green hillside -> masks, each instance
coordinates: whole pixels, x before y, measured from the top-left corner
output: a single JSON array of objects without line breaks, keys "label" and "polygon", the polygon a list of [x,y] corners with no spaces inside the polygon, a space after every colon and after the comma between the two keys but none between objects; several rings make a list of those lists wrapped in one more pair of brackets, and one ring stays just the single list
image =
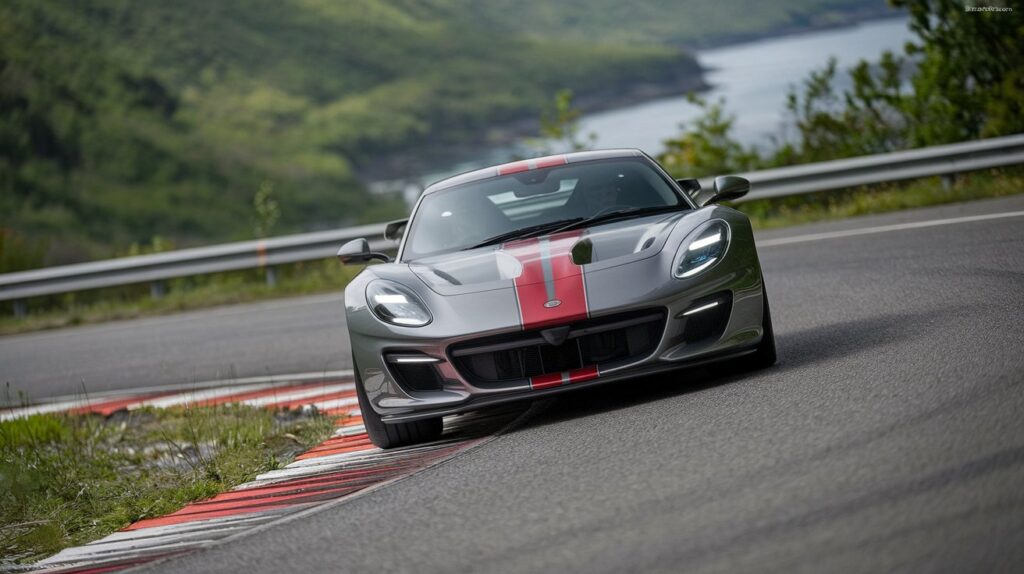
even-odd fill
[{"label": "green hillside", "polygon": [[[250,0],[235,3],[186,0],[165,3],[122,0],[8,0],[0,6],[0,224],[8,238],[1,245],[26,245],[46,253],[45,264],[111,256],[159,235],[177,246],[252,237],[255,222],[252,198],[261,185],[271,185],[282,216],[272,234],[382,219],[402,211],[400,206],[371,202],[354,175],[362,164],[389,152],[478,140],[494,124],[535,116],[556,90],[567,87],[581,94],[612,93],[634,82],[676,81],[699,75],[693,60],[669,44],[714,33],[716,25],[727,34],[751,32],[763,24],[746,22],[739,28],[725,20],[694,27],[683,7],[699,8],[700,1],[637,0],[633,17],[612,10],[613,2],[551,4],[537,1],[478,3],[465,0]],[[817,5],[833,5],[840,0],[786,0],[762,29],[803,22]],[[718,0],[727,15],[746,9],[743,0]],[[657,33],[644,37],[650,30],[678,29],[680,35]],[[0,252],[0,261],[26,260]]]},{"label": "green hillside", "polygon": [[758,1],[728,0],[645,0],[635,1],[607,0],[560,0],[553,2],[525,2],[521,0],[489,0],[472,5],[478,14],[491,26],[539,36],[555,36],[573,39],[601,38],[613,42],[636,42],[693,46],[717,45],[743,39],[762,36],[767,33],[798,30],[846,23],[852,19],[892,14],[886,0],[780,0]]}]

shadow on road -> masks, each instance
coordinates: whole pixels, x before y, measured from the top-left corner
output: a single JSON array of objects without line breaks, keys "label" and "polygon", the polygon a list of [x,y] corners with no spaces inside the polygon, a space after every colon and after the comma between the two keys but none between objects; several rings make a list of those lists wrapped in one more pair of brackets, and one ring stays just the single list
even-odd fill
[{"label": "shadow on road", "polygon": [[535,417],[522,426],[527,428],[625,408],[729,384],[743,384],[784,383],[788,372],[825,363],[833,363],[845,357],[927,335],[928,331],[938,328],[943,311],[895,313],[832,323],[794,331],[776,332],[776,338],[779,360],[775,367],[762,371],[745,372],[727,363],[686,369],[583,389],[553,398],[542,416]]}]

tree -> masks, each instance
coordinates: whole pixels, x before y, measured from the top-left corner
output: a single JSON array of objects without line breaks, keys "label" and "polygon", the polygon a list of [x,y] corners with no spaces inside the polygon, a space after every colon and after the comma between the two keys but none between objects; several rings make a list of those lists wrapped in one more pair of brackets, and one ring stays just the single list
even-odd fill
[{"label": "tree", "polygon": [[914,95],[908,113],[911,124],[912,143],[919,146],[1024,132],[1024,14],[1018,5],[1015,9],[998,0],[984,2],[993,11],[973,11],[973,3],[950,0],[890,0],[894,6],[906,9],[910,15],[910,28],[919,40],[907,44],[906,53],[920,59],[918,70],[912,80]]},{"label": "tree", "polygon": [[724,111],[725,102],[724,98],[712,104],[693,94],[688,94],[687,100],[701,109],[702,115],[690,124],[684,123],[680,126],[682,131],[679,137],[663,142],[667,150],[657,157],[669,172],[678,177],[701,177],[755,169],[759,165],[760,160],[755,150],[746,148],[732,137],[731,131],[736,117],[728,114]]},{"label": "tree", "polygon": [[582,151],[590,148],[596,139],[596,135],[590,132],[581,140],[580,133],[579,120],[581,113],[579,109],[573,106],[573,91],[564,89],[557,92],[551,105],[542,111],[540,135],[539,141],[533,143],[540,153],[547,155],[559,151]]},{"label": "tree", "polygon": [[260,184],[254,197],[253,202],[255,213],[255,235],[260,238],[267,237],[278,220],[280,216],[280,209],[277,201],[273,196],[273,185],[270,181],[265,181]]},{"label": "tree", "polygon": [[772,164],[798,163],[869,154],[1024,132],[1024,18],[1019,11],[971,11],[963,3],[953,0],[892,0],[894,5],[910,13],[910,29],[917,38],[905,46],[905,57],[886,52],[877,63],[861,61],[849,71],[853,86],[839,95],[835,90],[836,64],[833,59],[821,70],[812,73],[799,88],[789,92],[786,104],[799,139],[781,146],[773,158]]}]

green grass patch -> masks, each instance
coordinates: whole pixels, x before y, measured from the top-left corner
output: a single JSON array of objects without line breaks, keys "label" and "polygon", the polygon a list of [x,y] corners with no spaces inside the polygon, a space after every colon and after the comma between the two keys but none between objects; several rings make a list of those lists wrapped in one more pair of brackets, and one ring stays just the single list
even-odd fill
[{"label": "green grass patch", "polygon": [[94,415],[38,415],[0,423],[0,568],[35,561],[65,548],[95,540],[139,520],[171,513],[192,501],[204,499],[254,478],[257,474],[283,466],[301,452],[329,437],[334,428],[334,419],[316,414],[292,411],[276,412],[244,405],[194,408],[144,409],[105,418]]},{"label": "green grass patch", "polygon": [[[29,301],[29,315],[21,318],[14,317],[10,302],[0,307],[0,335],[164,314],[187,310],[308,294],[340,292],[359,269],[341,266],[332,259],[278,267],[278,284],[269,287],[261,270],[253,270],[178,279],[167,283],[167,294],[159,299],[150,298],[148,284],[54,296]],[[1012,195],[1024,191],[1024,168],[1016,167],[963,174],[947,184],[938,177],[742,203],[736,207],[750,216],[755,229],[767,229],[898,210]]]}]

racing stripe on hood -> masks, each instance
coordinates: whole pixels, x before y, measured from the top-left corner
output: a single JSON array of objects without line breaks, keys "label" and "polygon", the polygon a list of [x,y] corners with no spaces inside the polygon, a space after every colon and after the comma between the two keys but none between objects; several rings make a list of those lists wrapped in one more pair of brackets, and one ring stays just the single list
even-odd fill
[{"label": "racing stripe on hood", "polygon": [[522,264],[522,272],[514,281],[522,328],[526,330],[548,326],[569,323],[587,318],[589,312],[586,295],[585,282],[582,268],[573,262],[571,254],[572,248],[582,235],[582,231],[572,231],[536,239],[529,239],[510,243],[503,246],[503,250],[517,259]]}]

